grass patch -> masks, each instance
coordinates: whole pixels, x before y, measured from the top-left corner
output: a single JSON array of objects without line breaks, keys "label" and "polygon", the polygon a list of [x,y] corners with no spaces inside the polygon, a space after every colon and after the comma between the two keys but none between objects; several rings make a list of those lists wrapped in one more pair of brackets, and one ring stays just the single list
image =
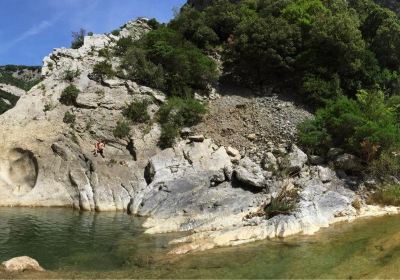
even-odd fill
[{"label": "grass patch", "polygon": [[370,204],[387,205],[400,206],[400,185],[396,184],[392,185],[389,185],[381,189],[380,189],[374,193],[369,197],[368,202]]},{"label": "grass patch", "polygon": [[270,203],[264,207],[264,212],[267,218],[269,219],[275,216],[280,215],[288,215],[296,210],[299,198],[298,192],[294,189],[289,189],[285,187],[274,197],[272,197]]}]

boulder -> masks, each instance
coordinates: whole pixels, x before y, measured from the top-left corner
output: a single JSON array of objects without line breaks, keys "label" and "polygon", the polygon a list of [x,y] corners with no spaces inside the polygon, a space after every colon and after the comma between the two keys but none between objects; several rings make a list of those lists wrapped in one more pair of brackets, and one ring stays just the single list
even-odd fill
[{"label": "boulder", "polygon": [[311,155],[307,158],[309,159],[309,163],[313,165],[320,165],[324,163],[324,158],[320,156],[315,155]]},{"label": "boulder", "polygon": [[276,170],[277,168],[277,160],[275,156],[271,152],[267,152],[264,157],[262,161],[262,166],[264,170],[269,170],[267,171]]},{"label": "boulder", "polygon": [[35,271],[44,271],[44,270],[35,259],[25,256],[21,256],[23,257],[16,257],[2,263],[2,266],[6,272],[20,272],[28,270]]},{"label": "boulder", "polygon": [[318,170],[318,173],[319,177],[323,183],[326,183],[332,181],[335,175],[334,171],[331,169],[327,167],[319,166],[317,166]]},{"label": "boulder", "polygon": [[346,171],[353,172],[361,171],[362,167],[361,160],[357,157],[353,155],[345,153],[345,154],[338,156],[334,162],[335,167],[342,170]]},{"label": "boulder", "polygon": [[247,185],[257,188],[264,188],[265,186],[265,178],[262,170],[260,166],[253,162],[250,158],[246,157],[239,161],[239,166],[236,167],[235,172],[236,179],[241,182]]},{"label": "boulder", "polygon": [[241,158],[241,156],[240,152],[236,149],[230,146],[226,149],[227,154],[230,156],[233,163],[238,163]]},{"label": "boulder", "polygon": [[343,149],[339,148],[330,148],[327,154],[328,158],[333,159],[340,155],[344,153]]},{"label": "boulder", "polygon": [[306,163],[308,159],[307,155],[295,145],[292,145],[290,153],[288,155],[286,164],[287,164],[286,168],[287,168],[289,173],[295,173],[300,171]]}]

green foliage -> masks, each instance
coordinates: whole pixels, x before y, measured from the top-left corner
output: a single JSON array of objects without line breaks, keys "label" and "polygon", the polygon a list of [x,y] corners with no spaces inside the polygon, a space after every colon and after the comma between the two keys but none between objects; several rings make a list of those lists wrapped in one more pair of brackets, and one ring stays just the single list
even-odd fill
[{"label": "green foliage", "polygon": [[124,39],[117,43],[116,53],[122,54],[122,68],[128,73],[128,77],[146,85],[162,90],[173,96],[191,96],[193,89],[205,89],[208,84],[214,82],[217,77],[216,65],[214,61],[202,53],[201,50],[183,38],[181,34],[168,27],[161,27],[150,32],[140,40],[135,42],[128,39]]},{"label": "green foliage", "polygon": [[121,31],[120,29],[116,29],[112,31],[111,34],[115,36],[119,36]]},{"label": "green foliage", "polygon": [[384,179],[388,179],[389,175],[390,176],[400,177],[400,159],[399,155],[395,152],[386,151],[381,154],[379,158],[373,161],[370,165],[368,170],[373,176],[380,177]]},{"label": "green foliage", "polygon": [[289,190],[285,188],[284,188],[274,197],[272,197],[270,203],[265,206],[264,208],[264,212],[267,218],[269,219],[275,216],[280,215],[288,215],[292,213],[292,212],[296,210],[299,197],[298,193],[295,189]]},{"label": "green foliage", "polygon": [[200,11],[186,5],[168,26],[176,31],[200,48],[207,51],[216,50],[223,54],[224,77],[262,91],[266,87],[272,87],[278,90],[291,90],[304,95],[313,105],[320,106],[342,94],[353,98],[359,89],[381,89],[393,94],[400,94],[400,19],[392,12],[375,4],[372,0],[333,1],[311,0],[254,0],[240,1],[234,4],[228,0],[215,0],[206,8]]},{"label": "green foliage", "polygon": [[377,204],[382,205],[387,205],[400,206],[400,185],[388,185],[383,188],[378,190],[369,197],[369,203]]},{"label": "green foliage", "polygon": [[23,72],[24,70],[28,70],[34,73],[40,73],[41,67],[39,66],[33,66],[13,65],[7,65],[0,67],[0,83],[9,84],[17,87],[27,91],[40,82],[42,80],[39,78],[28,78],[20,77],[22,78],[15,77],[15,74],[19,74]]},{"label": "green foliage", "polygon": [[75,124],[76,118],[76,117],[72,112],[71,114],[68,110],[63,117],[63,122],[67,124],[71,124],[71,125]]},{"label": "green foliage", "polygon": [[107,61],[103,61],[94,65],[92,75],[96,80],[99,80],[103,78],[111,78],[115,76],[115,72],[112,67],[111,63],[110,63]]},{"label": "green foliage", "polygon": [[76,100],[80,92],[78,88],[75,87],[77,86],[71,85],[70,85],[64,89],[59,100],[62,104],[70,106],[70,105],[74,105],[76,104]]},{"label": "green foliage", "polygon": [[149,105],[149,101],[145,100],[141,101],[137,101],[133,102],[128,106],[125,108],[123,112],[124,116],[134,122],[141,123],[148,121],[150,118],[149,113],[148,115],[147,109]]},{"label": "green foliage", "polygon": [[156,29],[160,27],[161,25],[155,18],[153,18],[151,19],[146,23],[153,29]]},{"label": "green foliage", "polygon": [[357,96],[357,100],[352,100],[343,96],[329,102],[325,108],[318,110],[314,120],[310,120],[305,122],[299,126],[299,141],[309,152],[316,153],[323,153],[332,146],[340,147],[351,153],[354,153],[361,157],[368,162],[379,159],[379,155],[383,156],[385,151],[391,151],[400,147],[400,131],[392,105],[385,100],[384,95],[382,91],[368,91],[360,90]]},{"label": "green foliage", "polygon": [[114,137],[122,139],[128,137],[130,133],[130,127],[128,122],[122,120],[117,122],[117,125],[113,132]]},{"label": "green foliage", "polygon": [[203,116],[206,112],[205,106],[200,102],[194,99],[190,98],[185,98],[173,97],[168,100],[168,102],[162,105],[158,113],[159,120],[161,124],[162,128],[162,133],[160,139],[160,146],[164,148],[167,147],[171,147],[175,143],[175,139],[179,134],[180,129],[185,126],[192,126],[200,122]]},{"label": "green foliage", "polygon": [[[7,92],[0,90],[0,115],[12,108],[13,108],[19,99],[19,97]],[[7,101],[7,102],[5,101],[6,99]]]},{"label": "green foliage", "polygon": [[99,56],[109,59],[111,58],[111,53],[109,48],[102,48],[104,49],[100,49],[98,52]]},{"label": "green foliage", "polygon": [[73,39],[71,43],[71,48],[74,49],[79,49],[82,45],[83,47],[84,42],[84,38],[87,34],[87,32],[85,29],[81,28],[78,32],[72,32],[72,37]]},{"label": "green foliage", "polygon": [[74,71],[70,69],[69,69],[64,72],[64,80],[69,82],[73,82],[75,78],[77,78],[80,74],[81,73],[79,69],[77,69]]}]

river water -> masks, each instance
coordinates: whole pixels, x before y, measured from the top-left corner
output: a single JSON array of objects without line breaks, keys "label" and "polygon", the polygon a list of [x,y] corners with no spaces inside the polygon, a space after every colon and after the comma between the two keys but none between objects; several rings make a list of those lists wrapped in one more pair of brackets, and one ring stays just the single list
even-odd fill
[{"label": "river water", "polygon": [[141,226],[142,220],[122,213],[82,213],[68,209],[26,209],[0,208],[0,262],[16,256],[28,255],[36,259],[48,271],[43,274],[26,272],[18,275],[8,275],[0,272],[0,278],[16,277],[25,278],[167,278],[376,278],[400,278],[400,216],[364,219],[353,223],[338,224],[322,230],[314,236],[300,236],[279,240],[267,240],[236,247],[223,248],[181,256],[167,256],[169,241],[178,234],[150,235],[144,234]]}]

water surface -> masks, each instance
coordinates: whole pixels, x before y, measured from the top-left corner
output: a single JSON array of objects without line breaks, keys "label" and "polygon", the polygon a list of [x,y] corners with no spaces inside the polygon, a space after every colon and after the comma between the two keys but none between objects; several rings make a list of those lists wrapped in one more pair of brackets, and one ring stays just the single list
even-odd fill
[{"label": "water surface", "polygon": [[158,235],[146,235],[140,227],[142,220],[122,213],[82,213],[66,209],[22,209],[0,208],[0,262],[16,256],[27,255],[38,260],[42,266],[51,271],[44,274],[27,272],[16,275],[0,274],[0,278],[16,277],[29,278],[219,278],[400,278],[400,217],[396,216],[361,220],[351,224],[345,223],[336,225],[324,230],[313,236],[301,236],[280,240],[267,240],[237,247],[223,248],[181,256],[168,256],[168,241],[177,236],[176,234]]}]

